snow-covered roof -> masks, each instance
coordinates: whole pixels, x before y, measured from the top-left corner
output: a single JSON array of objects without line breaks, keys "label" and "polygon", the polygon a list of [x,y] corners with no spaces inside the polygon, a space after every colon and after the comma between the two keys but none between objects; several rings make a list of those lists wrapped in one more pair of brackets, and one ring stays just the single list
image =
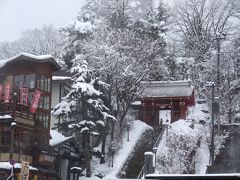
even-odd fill
[{"label": "snow-covered roof", "polygon": [[71,77],[67,76],[52,76],[52,80],[55,81],[60,81],[67,80],[71,80]]},{"label": "snow-covered roof", "polygon": [[189,81],[152,81],[150,82],[144,82],[141,84],[145,87],[146,85],[146,87],[140,96],[143,97],[184,97],[191,96],[193,92],[194,88],[191,84],[191,82]]},{"label": "snow-covered roof", "polygon": [[58,64],[51,55],[39,55],[39,56],[27,53],[23,53],[19,54],[15,56],[5,60],[0,60],[0,69],[5,67],[6,66],[16,62],[18,62],[22,60],[26,60],[34,62],[43,63],[48,62],[52,64],[53,68],[53,70],[59,70],[60,68],[60,66]]},{"label": "snow-covered roof", "polygon": [[51,146],[55,146],[61,143],[62,143],[67,140],[71,138],[72,138],[72,136],[68,137],[66,137],[59,133],[58,131],[54,130],[50,130],[51,139],[50,139],[49,143]]}]

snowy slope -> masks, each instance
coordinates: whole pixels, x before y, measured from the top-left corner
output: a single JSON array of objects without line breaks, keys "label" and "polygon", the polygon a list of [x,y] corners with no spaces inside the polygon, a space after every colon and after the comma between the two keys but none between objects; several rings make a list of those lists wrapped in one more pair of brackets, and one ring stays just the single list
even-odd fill
[{"label": "snowy slope", "polygon": [[104,176],[102,179],[117,179],[117,175],[126,161],[129,155],[132,153],[137,142],[141,136],[146,130],[151,129],[151,127],[147,125],[143,122],[139,120],[135,120],[137,121],[133,121],[133,127],[130,131],[130,141],[127,141],[127,132],[123,137],[123,142],[122,147],[116,154],[113,161],[114,163],[114,167],[110,167],[111,162],[105,162],[107,163],[101,165],[99,164],[99,160],[93,159],[92,164],[93,170],[93,174],[91,178],[84,177],[80,177],[80,180],[90,179],[92,180],[99,179],[101,179],[93,175],[100,174]]}]

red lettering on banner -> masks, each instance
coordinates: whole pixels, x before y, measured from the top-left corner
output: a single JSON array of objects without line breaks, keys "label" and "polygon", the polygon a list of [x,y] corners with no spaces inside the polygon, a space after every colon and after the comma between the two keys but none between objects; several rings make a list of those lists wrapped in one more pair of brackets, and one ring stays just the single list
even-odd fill
[{"label": "red lettering on banner", "polygon": [[28,87],[21,87],[20,90],[20,104],[24,105],[25,106],[29,105],[28,104]]},{"label": "red lettering on banner", "polygon": [[2,83],[1,85],[0,83],[0,102],[2,99],[3,87]]},{"label": "red lettering on banner", "polygon": [[11,84],[7,82],[5,84],[4,100],[4,103],[9,103],[10,101],[10,96],[11,88]]},{"label": "red lettering on banner", "polygon": [[35,90],[35,92],[33,96],[33,99],[31,104],[30,111],[31,113],[35,113],[38,106],[38,103],[40,99],[41,95],[41,91]]}]

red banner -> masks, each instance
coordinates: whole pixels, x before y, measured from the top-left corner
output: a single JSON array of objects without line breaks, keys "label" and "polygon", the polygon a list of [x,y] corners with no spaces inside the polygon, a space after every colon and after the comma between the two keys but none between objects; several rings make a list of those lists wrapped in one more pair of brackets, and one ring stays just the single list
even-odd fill
[{"label": "red banner", "polygon": [[1,83],[0,85],[0,102],[2,99],[3,89],[3,85]]},{"label": "red banner", "polygon": [[11,86],[11,83],[6,82],[5,84],[5,88],[4,92],[5,90],[4,95],[4,103],[9,103],[10,101]]},{"label": "red banner", "polygon": [[24,105],[25,106],[29,105],[28,104],[28,87],[21,87],[20,90],[20,104]]},{"label": "red banner", "polygon": [[35,92],[33,96],[31,107],[30,106],[30,111],[31,113],[35,113],[38,106],[38,103],[40,99],[41,95],[41,91],[35,90]]}]

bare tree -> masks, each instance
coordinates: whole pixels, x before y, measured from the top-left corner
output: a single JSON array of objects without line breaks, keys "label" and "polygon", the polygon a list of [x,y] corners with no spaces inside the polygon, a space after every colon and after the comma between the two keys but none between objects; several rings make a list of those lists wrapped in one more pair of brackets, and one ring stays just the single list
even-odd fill
[{"label": "bare tree", "polygon": [[60,51],[61,53],[63,43],[61,34],[52,26],[54,25],[44,25],[42,28],[38,29],[39,28],[33,29],[29,29],[22,32],[22,36],[17,40],[13,42],[8,42],[0,43],[0,57],[6,59],[4,58],[9,58],[13,56],[22,52],[25,52],[37,55],[42,55],[49,54],[53,56],[57,59],[60,59]]}]

